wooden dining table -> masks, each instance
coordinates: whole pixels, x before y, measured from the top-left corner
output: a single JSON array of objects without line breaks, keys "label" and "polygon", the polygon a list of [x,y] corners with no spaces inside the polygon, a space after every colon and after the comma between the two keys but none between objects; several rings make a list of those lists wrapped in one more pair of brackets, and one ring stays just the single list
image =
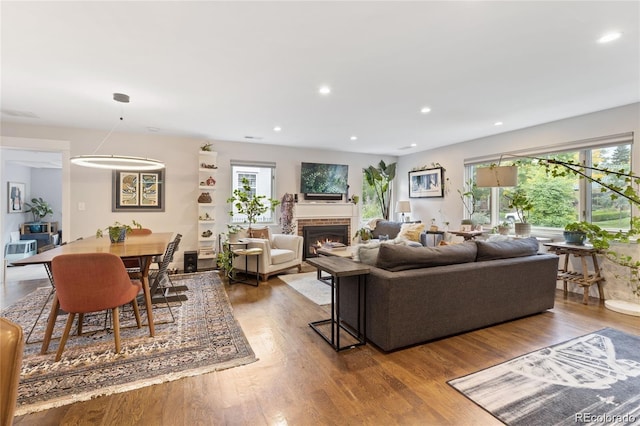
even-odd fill
[{"label": "wooden dining table", "polygon": [[[129,235],[122,243],[111,243],[109,238],[98,238],[94,236],[74,241],[12,263],[18,265],[43,264],[54,288],[55,284],[51,271],[51,263],[54,257],[64,254],[105,253],[115,254],[123,259],[138,258],[141,266],[142,283],[149,326],[150,336],[154,337],[155,331],[153,319],[152,303],[149,280],[149,270],[153,257],[164,254],[167,246],[171,240],[173,233],[153,233],[145,235]],[[40,354],[45,354],[48,349],[60,304],[54,292],[54,297]]]}]

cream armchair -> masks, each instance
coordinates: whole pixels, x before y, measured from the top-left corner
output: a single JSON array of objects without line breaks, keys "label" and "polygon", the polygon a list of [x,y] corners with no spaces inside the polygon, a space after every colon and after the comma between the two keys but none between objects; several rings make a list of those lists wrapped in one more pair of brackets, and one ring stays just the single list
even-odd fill
[{"label": "cream armchair", "polygon": [[[259,273],[261,281],[267,281],[269,276],[296,267],[300,273],[303,259],[303,237],[295,235],[277,234],[272,234],[270,239],[264,238],[243,238],[241,242],[248,242],[248,248],[261,248],[263,251],[259,257]],[[247,264],[247,272],[256,274],[256,256],[249,256],[248,260],[245,255],[239,255],[233,259],[233,267],[239,271],[244,271]]]}]

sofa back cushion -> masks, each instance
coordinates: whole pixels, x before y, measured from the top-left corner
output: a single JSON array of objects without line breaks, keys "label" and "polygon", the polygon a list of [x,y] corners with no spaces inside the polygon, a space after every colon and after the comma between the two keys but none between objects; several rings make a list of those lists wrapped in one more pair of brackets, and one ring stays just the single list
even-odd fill
[{"label": "sofa back cushion", "polygon": [[477,250],[475,242],[466,242],[461,244],[433,247],[411,247],[403,245],[392,245],[384,244],[380,246],[379,252],[377,258],[376,267],[390,271],[401,271],[405,270],[472,262],[476,260]]},{"label": "sofa back cushion", "polygon": [[476,261],[484,261],[520,257],[529,256],[537,254],[539,246],[536,237],[530,237],[530,238],[506,240],[507,241],[494,241],[490,242],[482,241],[476,241],[477,247],[477,254]]},{"label": "sofa back cushion", "polygon": [[373,238],[378,239],[380,235],[384,235],[388,236],[388,239],[393,239],[397,236],[400,231],[402,223],[398,222],[384,220],[380,220],[376,222],[375,227],[372,231]]}]

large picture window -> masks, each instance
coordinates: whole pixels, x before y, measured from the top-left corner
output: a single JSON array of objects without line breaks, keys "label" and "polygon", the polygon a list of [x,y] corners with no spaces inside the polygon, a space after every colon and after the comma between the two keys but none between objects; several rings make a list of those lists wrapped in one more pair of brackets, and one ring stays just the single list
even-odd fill
[{"label": "large picture window", "polygon": [[[605,229],[618,230],[629,230],[631,215],[631,207],[628,201],[621,198],[612,201],[609,191],[602,191],[602,186],[576,176],[554,177],[547,176],[545,169],[536,159],[529,158],[525,155],[519,155],[502,161],[500,165],[512,165],[516,159],[518,163],[518,188],[523,189],[534,206],[528,221],[534,228],[545,229],[562,229],[568,223],[581,220],[589,221]],[[532,157],[553,159],[578,162],[585,165],[629,172],[631,168],[631,139],[628,143],[616,144],[590,145],[586,147],[531,154]],[[506,221],[517,222],[518,218],[513,210],[509,208],[506,196],[516,188],[476,188],[484,193],[477,197],[478,203],[474,217],[479,223],[497,224]],[[493,160],[466,165],[466,174],[470,179],[475,180],[476,169],[497,163]],[[586,167],[585,172],[596,177],[613,180],[618,178],[604,176],[603,172],[591,171]],[[622,185],[623,181],[620,177],[618,184]]]},{"label": "large picture window", "polygon": [[[232,179],[232,191],[242,187],[243,178],[248,179],[252,195],[263,195],[267,198],[263,201],[269,206],[268,200],[274,198],[275,167],[275,163],[242,162],[238,161],[231,161]],[[275,214],[270,208],[265,213],[257,218],[257,223],[261,223],[266,224],[275,222]],[[247,221],[246,215],[237,213],[234,208],[231,222],[235,224],[241,224]]]}]

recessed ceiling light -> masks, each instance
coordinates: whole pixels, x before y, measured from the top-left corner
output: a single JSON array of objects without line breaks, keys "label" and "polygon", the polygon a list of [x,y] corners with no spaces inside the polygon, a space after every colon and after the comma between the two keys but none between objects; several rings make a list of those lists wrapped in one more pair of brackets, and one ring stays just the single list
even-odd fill
[{"label": "recessed ceiling light", "polygon": [[327,95],[331,93],[331,89],[330,87],[325,85],[326,86],[321,86],[318,91],[319,93],[323,95]]},{"label": "recessed ceiling light", "polygon": [[415,143],[411,143],[410,145],[411,147],[415,147],[418,145]]},{"label": "recessed ceiling light", "polygon": [[350,139],[350,140],[354,141],[358,139],[358,137],[354,135],[355,136],[351,136]]},{"label": "recessed ceiling light", "polygon": [[427,113],[431,112],[431,108],[427,107],[422,107],[424,108],[421,108],[420,112],[423,114],[427,114]]},{"label": "recessed ceiling light", "polygon": [[503,124],[503,122],[499,121],[498,121],[494,123],[494,126],[502,126]]},{"label": "recessed ceiling light", "polygon": [[621,37],[622,33],[620,32],[611,32],[604,35],[597,40],[600,43],[607,43],[616,40]]},{"label": "recessed ceiling light", "polygon": [[279,132],[283,129],[279,126],[275,126],[273,129],[273,131],[278,132]]}]

